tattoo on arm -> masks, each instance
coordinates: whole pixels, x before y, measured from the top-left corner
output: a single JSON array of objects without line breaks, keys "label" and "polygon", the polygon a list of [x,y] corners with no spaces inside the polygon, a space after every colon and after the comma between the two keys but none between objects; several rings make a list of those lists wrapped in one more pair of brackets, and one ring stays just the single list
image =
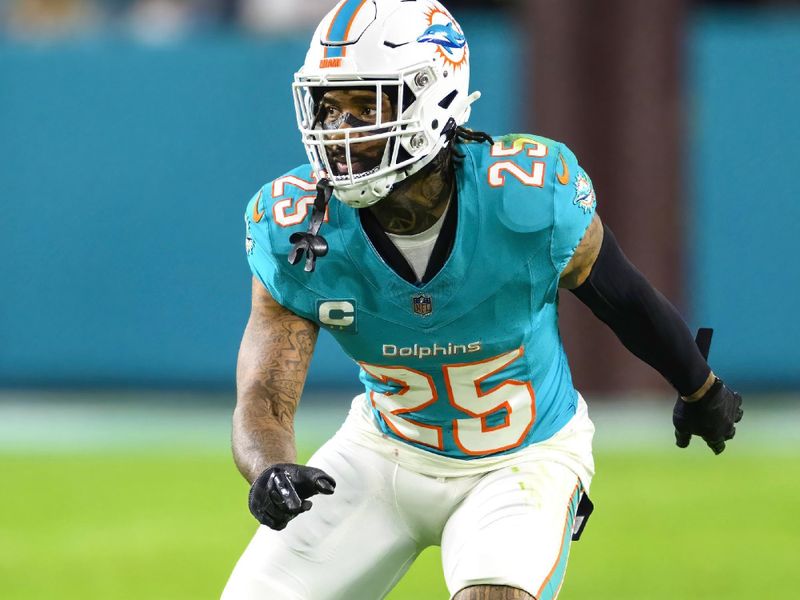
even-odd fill
[{"label": "tattoo on arm", "polygon": [[595,214],[575,252],[560,277],[559,288],[573,289],[581,285],[589,275],[601,248],[603,239],[603,225],[599,216]]},{"label": "tattoo on arm", "polygon": [[237,404],[233,420],[233,450],[235,462],[245,478],[252,482],[265,468],[277,462],[296,462],[293,421],[318,333],[317,326],[278,305],[258,283],[254,282],[253,307],[241,344],[237,367]]}]

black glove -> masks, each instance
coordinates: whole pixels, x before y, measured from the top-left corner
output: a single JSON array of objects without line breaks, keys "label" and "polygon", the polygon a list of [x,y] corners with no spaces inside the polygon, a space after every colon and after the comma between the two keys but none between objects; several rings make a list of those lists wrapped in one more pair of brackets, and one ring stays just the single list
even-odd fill
[{"label": "black glove", "polygon": [[684,448],[688,446],[692,435],[700,436],[718,456],[725,448],[725,441],[733,438],[735,434],[735,423],[739,422],[743,415],[741,396],[736,392],[729,389],[718,377],[712,386],[701,399],[693,402],[687,402],[679,397],[674,407],[673,418],[677,447]]},{"label": "black glove", "polygon": [[310,509],[313,504],[308,498],[318,493],[329,495],[333,493],[336,484],[332,477],[319,469],[295,464],[283,463],[274,465],[263,471],[253,483],[249,495],[249,508],[254,517],[261,523],[275,530],[282,530],[297,515]]}]

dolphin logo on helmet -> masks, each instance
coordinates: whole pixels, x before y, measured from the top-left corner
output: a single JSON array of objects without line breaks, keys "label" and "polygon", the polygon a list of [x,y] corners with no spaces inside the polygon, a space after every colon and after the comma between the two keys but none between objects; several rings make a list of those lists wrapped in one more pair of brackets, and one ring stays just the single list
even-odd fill
[{"label": "dolphin logo on helmet", "polygon": [[453,49],[462,49],[466,44],[466,39],[464,35],[454,29],[452,22],[445,25],[437,24],[428,27],[422,35],[417,38],[417,42],[428,42],[436,44],[444,48],[447,53],[453,55]]}]

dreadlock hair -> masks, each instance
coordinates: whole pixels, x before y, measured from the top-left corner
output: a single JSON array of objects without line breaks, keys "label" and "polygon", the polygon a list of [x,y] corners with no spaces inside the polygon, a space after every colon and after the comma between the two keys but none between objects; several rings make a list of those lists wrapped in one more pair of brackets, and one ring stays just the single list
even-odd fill
[{"label": "dreadlock hair", "polygon": [[449,147],[451,155],[454,159],[459,162],[464,159],[465,155],[455,147],[459,144],[466,143],[473,143],[473,142],[494,144],[493,138],[488,134],[484,132],[470,129],[465,127],[456,125],[452,118],[445,128],[443,133],[451,143]]}]

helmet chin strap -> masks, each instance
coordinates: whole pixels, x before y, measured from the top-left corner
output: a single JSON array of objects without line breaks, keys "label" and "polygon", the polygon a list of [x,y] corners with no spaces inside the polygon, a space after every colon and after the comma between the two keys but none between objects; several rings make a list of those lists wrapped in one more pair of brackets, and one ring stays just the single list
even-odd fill
[{"label": "helmet chin strap", "polygon": [[[352,186],[348,186],[341,189],[336,189],[336,195],[338,200],[353,208],[365,208],[376,203],[390,193],[397,179],[398,172],[391,172],[377,179]],[[392,146],[397,140],[393,140],[386,144],[380,164],[377,168],[384,168],[387,164],[393,150]]]},{"label": "helmet chin strap", "polygon": [[347,205],[353,208],[366,208],[376,203],[387,196],[391,191],[397,180],[397,172],[391,172],[377,179],[363,183],[358,185],[336,190],[337,199]]}]

